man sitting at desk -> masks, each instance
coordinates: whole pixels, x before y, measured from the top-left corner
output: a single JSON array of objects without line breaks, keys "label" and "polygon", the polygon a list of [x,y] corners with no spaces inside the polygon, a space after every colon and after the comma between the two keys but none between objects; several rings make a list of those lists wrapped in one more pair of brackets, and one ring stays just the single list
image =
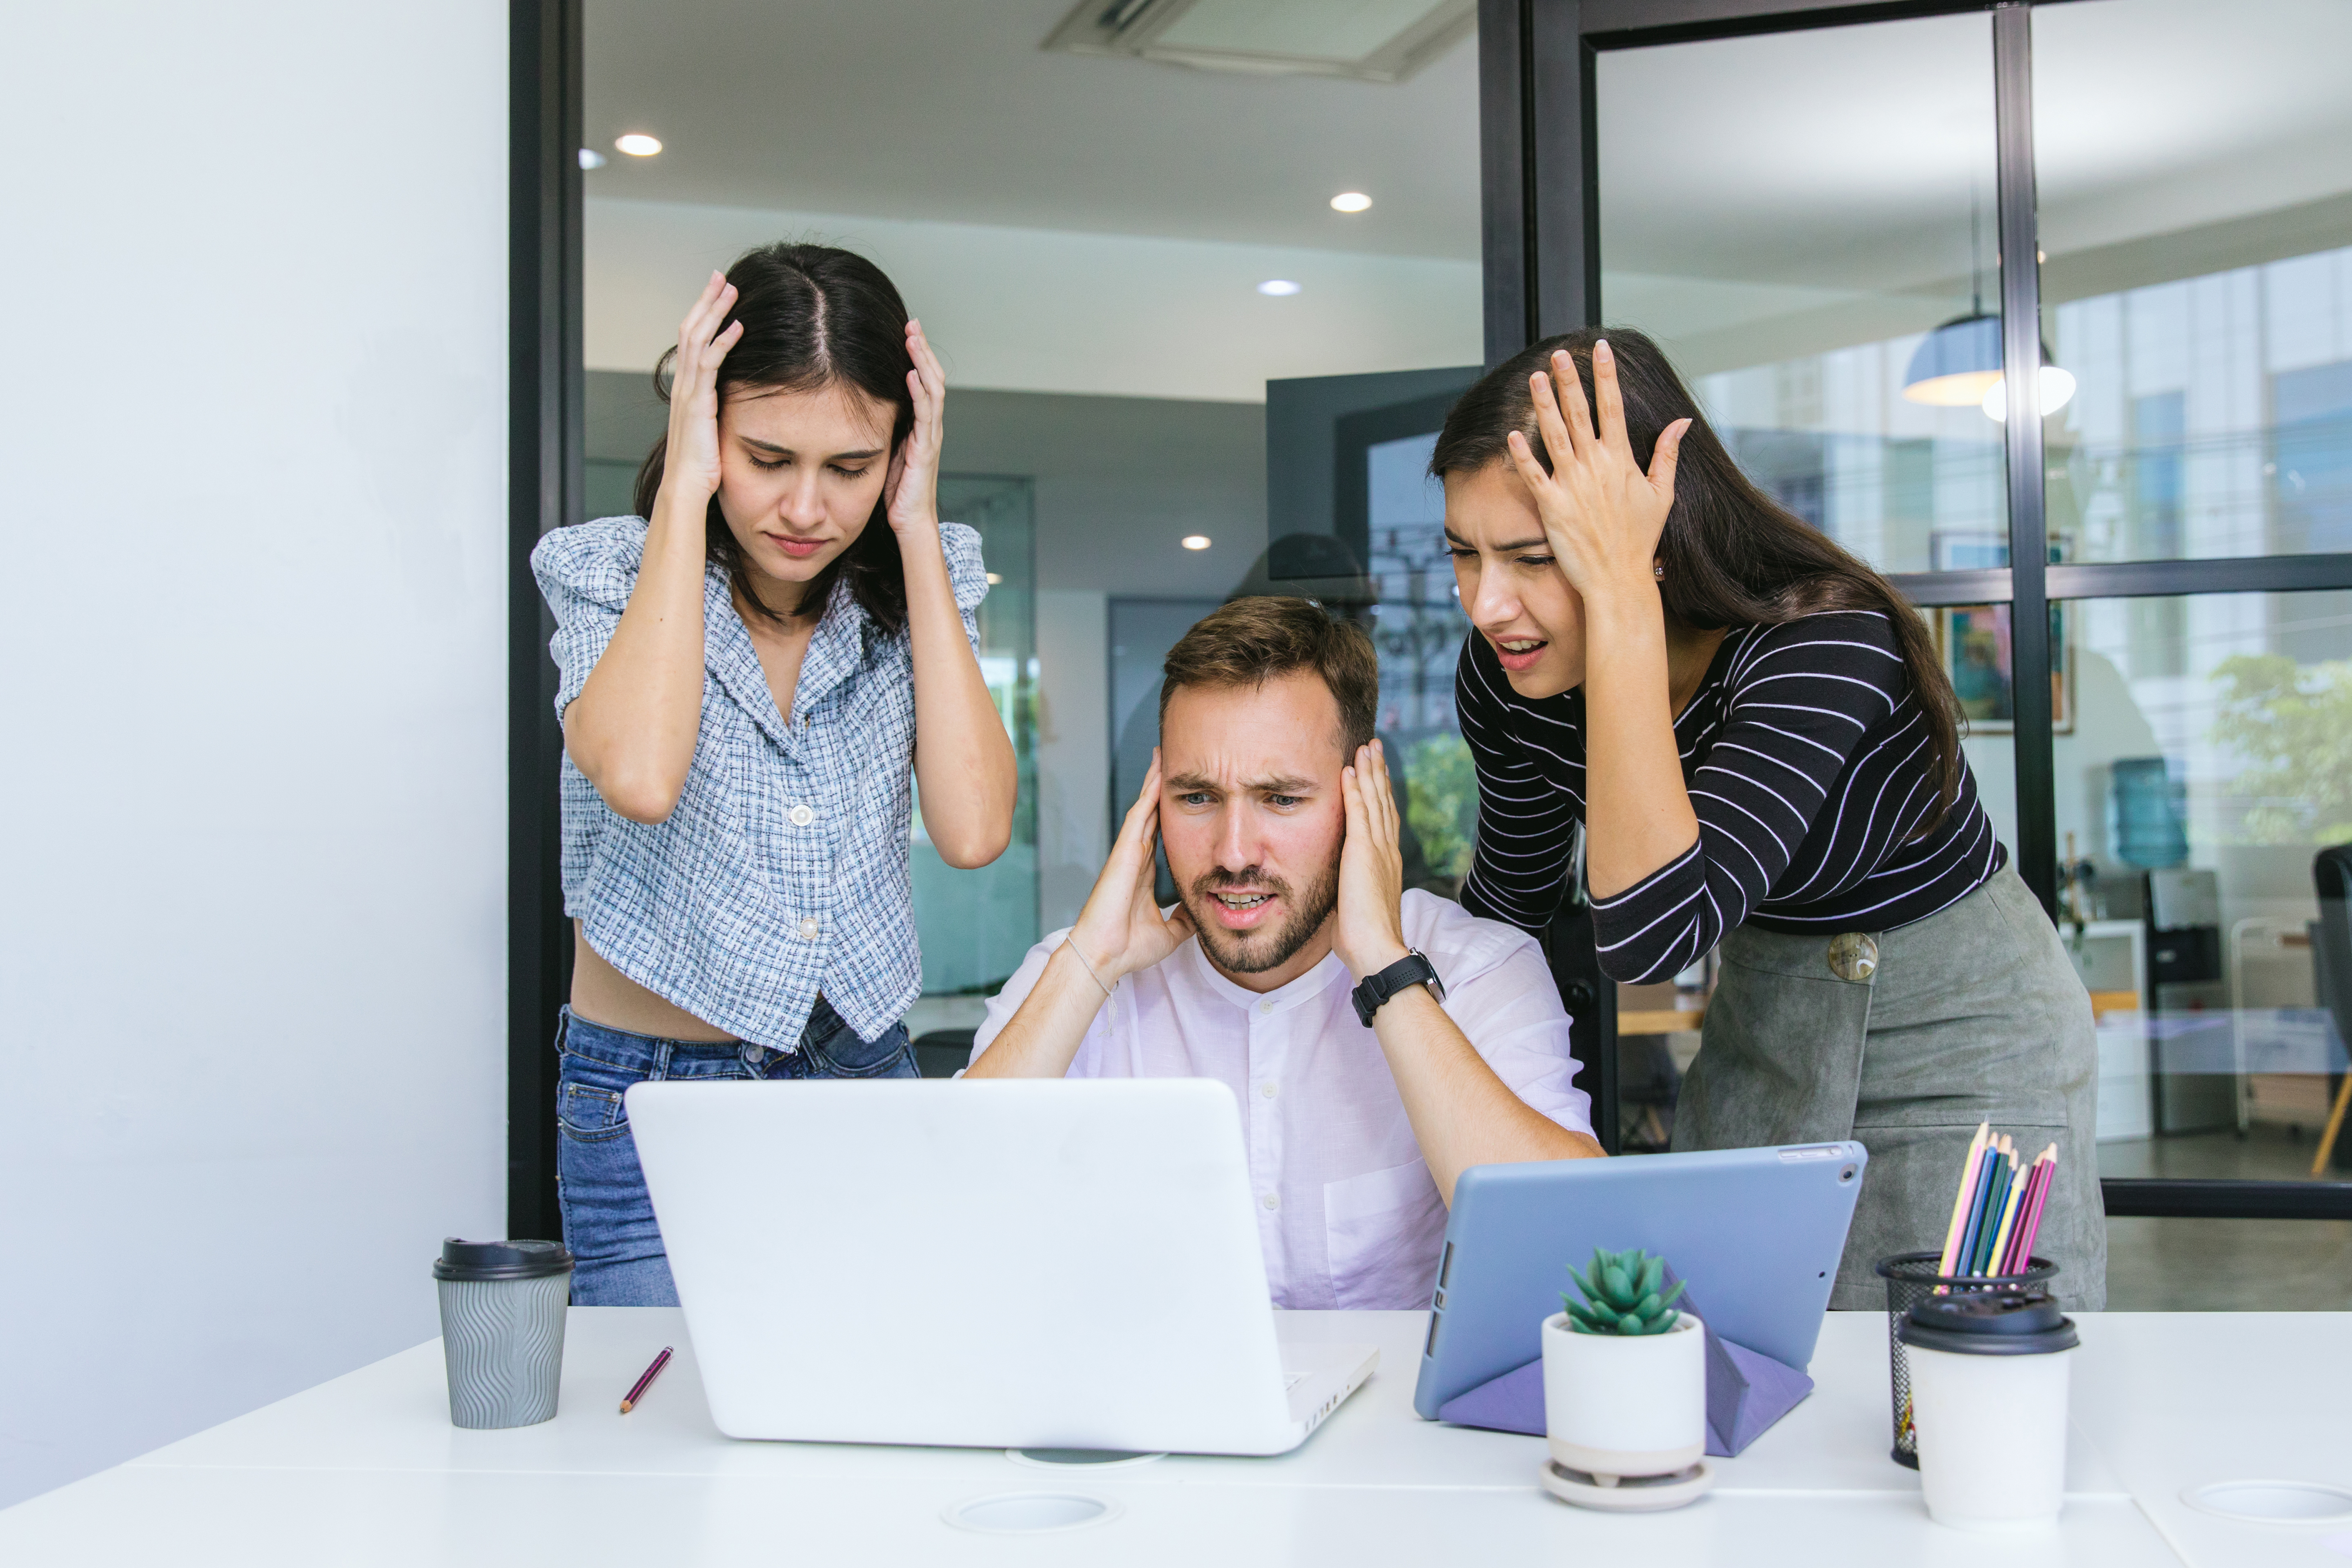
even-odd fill
[{"label": "man sitting at desk", "polygon": [[[1230,603],[1192,627],[1167,656],[1156,759],[1076,925],[1040,942],[989,1006],[966,1077],[1214,1077],[1237,1098],[1274,1304],[1300,1309],[1426,1306],[1455,1180],[1469,1165],[1599,1156],[1555,984],[1533,939],[1421,890],[1402,892],[1398,811],[1374,729],[1379,668],[1368,637],[1302,598],[1255,597]],[[1153,902],[1154,838],[1164,844],[1180,901],[1165,912]]]}]

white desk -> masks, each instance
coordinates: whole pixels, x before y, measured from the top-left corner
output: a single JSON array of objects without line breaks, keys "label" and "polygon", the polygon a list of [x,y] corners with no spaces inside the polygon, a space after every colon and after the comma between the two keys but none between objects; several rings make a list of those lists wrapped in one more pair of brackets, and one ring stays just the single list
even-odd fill
[{"label": "white desk", "polygon": [[[1938,1529],[1926,1520],[1914,1475],[1890,1462],[1884,1317],[1874,1313],[1832,1314],[1814,1366],[1817,1393],[1738,1459],[1721,1460],[1716,1493],[1678,1513],[1619,1518],[1572,1510],[1537,1490],[1541,1439],[1423,1424],[1409,1407],[1423,1313],[1294,1314],[1286,1332],[1382,1344],[1381,1371],[1297,1452],[1275,1459],[1163,1458],[1120,1469],[1034,1468],[994,1451],[730,1442],[710,1427],[684,1323],[674,1310],[573,1309],[559,1417],[540,1426],[481,1434],[450,1427],[437,1341],[0,1513],[0,1562],[15,1564],[1160,1564],[1236,1568],[1250,1564],[1673,1563],[1956,1565],[2010,1560],[2044,1564],[2347,1564],[2326,1542],[2352,1526],[2259,1527],[2209,1519],[2177,1501],[2188,1485],[2252,1477],[2352,1482],[2352,1323],[2331,1314],[2101,1315],[2082,1318],[2066,1512],[2056,1530],[2009,1540]],[[1117,1518],[1066,1532],[1025,1537],[974,1534],[942,1522],[942,1510],[978,1496],[1034,1490],[1076,1491],[1118,1504]],[[618,1416],[618,1396],[662,1344],[679,1352],[636,1413]]]}]

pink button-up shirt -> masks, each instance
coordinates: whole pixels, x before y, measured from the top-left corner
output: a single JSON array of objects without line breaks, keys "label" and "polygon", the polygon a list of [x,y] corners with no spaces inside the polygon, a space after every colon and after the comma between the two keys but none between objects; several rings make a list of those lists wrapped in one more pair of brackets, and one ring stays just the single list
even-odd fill
[{"label": "pink button-up shirt", "polygon": [[[1428,1304],[1447,1217],[1377,1039],[1355,1016],[1349,996],[1354,983],[1336,953],[1295,981],[1261,996],[1215,972],[1192,939],[1158,965],[1122,979],[1087,1032],[1068,1077],[1209,1077],[1227,1083],[1238,1103],[1273,1304],[1292,1309],[1417,1309]],[[1574,1087],[1569,1018],[1535,940],[1513,927],[1471,916],[1452,901],[1410,889],[1402,903],[1405,941],[1431,959],[1446,990],[1444,1009],[1505,1085],[1532,1109],[1570,1131],[1591,1132],[1588,1094]],[[988,1007],[973,1052],[981,1055],[1028,995],[1066,929],[1041,941]]]}]

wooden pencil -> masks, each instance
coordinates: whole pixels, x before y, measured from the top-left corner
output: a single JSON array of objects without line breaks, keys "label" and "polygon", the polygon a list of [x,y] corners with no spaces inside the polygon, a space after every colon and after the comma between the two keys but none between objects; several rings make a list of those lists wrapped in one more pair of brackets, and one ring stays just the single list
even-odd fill
[{"label": "wooden pencil", "polygon": [[1979,1170],[1990,1136],[1990,1121],[1983,1121],[1970,1141],[1953,1203],[1947,1236],[1940,1257],[1938,1273],[1943,1276],[1951,1276],[1957,1266],[1959,1245]]},{"label": "wooden pencil", "polygon": [[1981,1277],[1987,1274],[1993,1255],[1994,1234],[2000,1223],[2011,1194],[2016,1185],[2017,1168],[2012,1154],[2003,1148],[1995,1163],[1992,1184],[1988,1192],[1981,1223],[1967,1269],[1971,1276]]},{"label": "wooden pencil", "polygon": [[2043,1152],[2047,1163],[2042,1183],[2032,1208],[2027,1217],[2024,1232],[2020,1243],[2021,1267],[2031,1267],[2032,1250],[2038,1235],[2038,1229],[2050,1191],[2054,1183],[2059,1158],[2054,1142]]},{"label": "wooden pencil", "polygon": [[2039,1166],[2027,1167],[2024,1178],[2012,1177],[1989,1255],[1985,1273],[1990,1277],[2004,1274],[2008,1249],[2032,1178]]},{"label": "wooden pencil", "polygon": [[1971,1194],[1968,1216],[1953,1272],[1956,1277],[1964,1277],[1972,1273],[1971,1264],[1979,1242],[1988,1194],[1995,1178],[1995,1168],[1998,1163],[1996,1147],[1989,1145]]},{"label": "wooden pencil", "polygon": [[1997,1272],[2003,1275],[2015,1274],[2028,1265],[2024,1247],[2032,1216],[2040,1202],[2049,1175],[2050,1163],[2046,1154],[2037,1156],[2030,1168],[2023,1195],[2015,1225],[2006,1246],[2001,1264]]}]

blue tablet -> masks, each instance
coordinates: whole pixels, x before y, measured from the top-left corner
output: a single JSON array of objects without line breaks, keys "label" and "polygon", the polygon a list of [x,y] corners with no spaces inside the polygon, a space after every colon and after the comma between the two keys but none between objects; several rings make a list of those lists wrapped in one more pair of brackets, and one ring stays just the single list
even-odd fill
[{"label": "blue tablet", "polygon": [[1861,1143],[1844,1142],[1474,1167],[1456,1184],[1414,1398],[1415,1411],[1430,1420],[1452,1398],[1540,1357],[1540,1322],[1561,1310],[1561,1294],[1576,1292],[1568,1268],[1588,1265],[1596,1247],[1613,1251],[1637,1247],[1663,1256],[1683,1280],[1701,1316],[1720,1337],[1801,1370],[1811,1359],[1868,1158]]}]

